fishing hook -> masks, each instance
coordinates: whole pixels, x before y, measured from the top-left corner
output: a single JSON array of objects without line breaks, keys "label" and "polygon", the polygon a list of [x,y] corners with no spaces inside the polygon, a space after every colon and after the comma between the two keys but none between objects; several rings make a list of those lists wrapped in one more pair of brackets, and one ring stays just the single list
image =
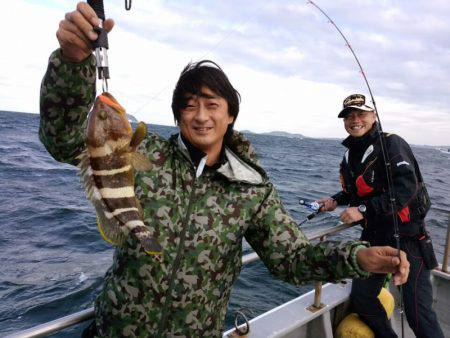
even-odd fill
[{"label": "fishing hook", "polygon": [[[102,81],[102,88],[103,92],[107,92],[108,90],[109,69],[108,56],[108,49],[109,49],[107,33],[103,26],[103,23],[105,19],[105,14],[103,0],[87,0],[87,3],[93,8],[99,19],[101,19],[99,26],[94,28],[95,32],[99,35],[98,36],[97,40],[92,43],[95,54],[96,64],[98,74],[98,78]],[[132,0],[125,0],[125,9],[130,10],[131,8]]]},{"label": "fishing hook", "polygon": [[98,34],[98,38],[92,43],[92,48],[94,49],[98,76],[98,79],[102,81],[102,86],[103,92],[108,90],[107,80],[110,78],[109,74],[108,51],[109,46],[108,43],[107,31],[103,28],[103,23],[105,20],[105,14],[103,0],[87,0],[87,2],[93,9],[100,20],[99,26],[94,28],[95,32]]},{"label": "fishing hook", "polygon": [[[380,141],[383,158],[385,166],[391,210],[393,218],[394,230],[394,236],[396,243],[397,255],[400,261],[401,260],[400,249],[400,240],[398,224],[395,209],[396,211],[396,202],[392,177],[392,173],[390,161],[387,156],[387,152],[385,136],[382,129],[381,122],[377,109],[374,97],[366,75],[360,62],[357,56],[346,37],[336,24],[316,3],[311,0],[308,0],[307,3],[312,5],[322,13],[339,33],[346,43],[347,48],[348,47],[357,63],[362,74],[371,97],[378,124],[378,134]],[[400,287],[400,306],[401,324],[402,338],[404,337],[404,319],[403,296],[403,289],[401,284]]]}]

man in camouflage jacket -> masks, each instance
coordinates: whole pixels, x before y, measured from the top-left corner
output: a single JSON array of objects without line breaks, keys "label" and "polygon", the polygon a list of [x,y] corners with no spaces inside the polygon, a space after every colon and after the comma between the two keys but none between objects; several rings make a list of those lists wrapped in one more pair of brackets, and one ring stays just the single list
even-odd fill
[{"label": "man in camouflage jacket", "polygon": [[[150,337],[187,336],[220,337],[232,285],[241,270],[242,239],[245,238],[273,274],[283,280],[298,285],[308,281],[337,281],[344,278],[368,276],[365,271],[397,271],[397,266],[401,266],[398,276],[399,284],[407,277],[407,262],[400,263],[395,257],[396,251],[383,248],[366,248],[367,244],[360,242],[310,244],[281,203],[276,191],[258,162],[252,146],[241,134],[232,131],[232,123],[220,151],[220,158],[214,163],[207,163],[203,170],[195,154],[197,150],[188,135],[174,135],[168,141],[153,133],[148,136],[140,150],[151,162],[150,170],[136,174],[136,194],[143,208],[145,223],[164,249],[160,257],[148,256],[134,237],[130,236],[124,245],[116,249],[113,264],[106,274],[104,286],[95,303],[97,335],[107,337]],[[71,26],[62,22],[58,36],[62,47],[51,55],[48,68],[41,86],[41,109],[40,138],[51,155],[58,161],[75,164],[77,155],[84,149],[84,129],[87,115],[95,97],[95,60],[90,54],[81,61],[73,57],[69,58],[70,50],[64,42],[64,29]],[[91,9],[79,5],[77,11],[67,14],[65,19],[77,25],[80,12],[86,18]],[[182,107],[191,107],[186,102]]]}]

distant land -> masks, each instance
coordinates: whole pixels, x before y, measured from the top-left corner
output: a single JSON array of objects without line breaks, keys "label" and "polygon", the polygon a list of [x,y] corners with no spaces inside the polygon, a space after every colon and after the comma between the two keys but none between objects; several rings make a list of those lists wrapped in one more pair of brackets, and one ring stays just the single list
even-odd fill
[{"label": "distant land", "polygon": [[139,122],[133,115],[126,113],[126,117],[127,117],[129,121],[134,123],[137,122],[135,123]]},{"label": "distant land", "polygon": [[[129,121],[135,123],[139,122],[133,115],[126,113],[126,116]],[[38,113],[19,112],[17,111],[8,111],[0,110],[0,112],[12,113],[27,114],[37,115]]]},{"label": "distant land", "polygon": [[290,138],[307,139],[319,139],[336,141],[340,142],[344,139],[342,138],[326,137],[311,137],[296,133],[292,133],[281,131],[276,131],[260,133],[253,132],[249,130],[240,130],[240,132],[245,133],[261,135],[277,136]]},{"label": "distant land", "polygon": [[301,134],[285,132],[283,131],[276,131],[260,133],[256,133],[248,130],[243,130],[239,132],[245,133],[249,133],[262,135],[277,136],[285,137],[290,138],[297,138],[301,139],[305,138],[305,136]]}]

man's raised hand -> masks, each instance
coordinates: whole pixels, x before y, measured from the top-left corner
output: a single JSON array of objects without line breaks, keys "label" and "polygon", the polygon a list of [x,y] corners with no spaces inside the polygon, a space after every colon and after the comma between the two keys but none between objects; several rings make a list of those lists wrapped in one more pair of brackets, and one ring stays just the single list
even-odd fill
[{"label": "man's raised hand", "polygon": [[[98,36],[93,27],[98,27],[100,23],[100,20],[93,9],[85,2],[79,2],[75,11],[67,13],[66,12],[64,20],[60,21],[59,28],[56,33],[57,38],[61,48],[63,56],[69,61],[74,62],[80,62],[87,58],[91,54],[92,50],[91,42],[96,40]],[[103,22],[103,26],[106,31],[110,32],[114,25],[114,21],[112,19],[108,19]]]}]

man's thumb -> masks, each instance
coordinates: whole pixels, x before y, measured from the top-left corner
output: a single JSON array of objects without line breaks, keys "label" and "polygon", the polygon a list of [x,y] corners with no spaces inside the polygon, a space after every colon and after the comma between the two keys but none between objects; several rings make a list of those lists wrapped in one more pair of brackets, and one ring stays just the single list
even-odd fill
[{"label": "man's thumb", "polygon": [[112,19],[107,19],[103,22],[103,26],[105,30],[109,33],[112,29],[115,23],[114,22]]}]

